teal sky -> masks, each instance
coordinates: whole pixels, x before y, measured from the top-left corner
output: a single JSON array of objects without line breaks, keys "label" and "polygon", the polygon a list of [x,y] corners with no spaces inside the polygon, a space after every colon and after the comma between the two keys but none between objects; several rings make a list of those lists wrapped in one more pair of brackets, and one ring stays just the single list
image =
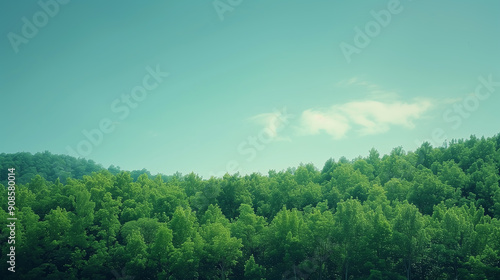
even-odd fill
[{"label": "teal sky", "polygon": [[239,170],[242,174],[280,170],[311,161],[320,169],[328,158],[366,156],[373,146],[383,155],[399,145],[407,151],[414,150],[425,139],[438,146],[446,139],[466,138],[472,135],[491,136],[500,132],[500,64],[499,1],[292,1],[247,1],[70,1],[41,0],[42,6],[35,1],[3,1],[0,5],[1,34],[0,47],[0,102],[2,109],[2,125],[0,129],[0,153],[47,151],[91,159],[107,167],[112,164],[127,170],[146,168],[153,173],[196,172],[205,178]]}]

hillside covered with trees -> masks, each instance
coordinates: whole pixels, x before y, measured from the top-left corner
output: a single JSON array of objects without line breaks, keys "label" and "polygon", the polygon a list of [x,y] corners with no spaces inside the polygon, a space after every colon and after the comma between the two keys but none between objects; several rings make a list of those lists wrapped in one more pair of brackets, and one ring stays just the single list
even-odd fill
[{"label": "hillside covered with trees", "polygon": [[[17,184],[24,184],[29,183],[37,174],[48,181],[54,181],[58,178],[61,183],[66,183],[66,178],[78,179],[82,179],[84,175],[90,175],[94,172],[97,172],[105,169],[102,165],[96,163],[92,160],[88,160],[81,158],[77,159],[73,157],[65,155],[55,155],[45,150],[45,152],[32,154],[26,152],[22,152],[11,154],[0,153],[0,170],[6,170],[14,165],[19,176],[15,179]],[[155,178],[147,169],[134,170],[129,173],[135,182],[141,174],[146,174],[150,179]],[[116,175],[121,172],[120,167],[112,165],[106,168],[111,174]],[[0,184],[7,185],[7,181],[8,173],[3,171],[0,175]],[[160,174],[163,180],[167,180],[175,176],[180,177],[179,172],[169,176]]]},{"label": "hillside covered with trees", "polygon": [[16,274],[11,273],[4,267],[7,261],[9,228],[3,225],[0,236],[2,247],[2,279],[269,279],[433,279],[500,279],[500,134],[493,137],[451,141],[445,146],[435,148],[424,142],[415,152],[406,152],[400,147],[394,148],[390,154],[382,156],[373,148],[367,156],[349,160],[345,158],[327,160],[321,169],[309,163],[279,172],[272,170],[266,175],[256,173],[249,175],[227,174],[222,178],[203,179],[195,174],[166,176],[153,176],[146,170],[129,172],[113,167],[105,169],[91,161],[49,154],[0,154],[2,190],[0,220],[8,221],[6,168],[15,168],[18,178],[16,188]]}]

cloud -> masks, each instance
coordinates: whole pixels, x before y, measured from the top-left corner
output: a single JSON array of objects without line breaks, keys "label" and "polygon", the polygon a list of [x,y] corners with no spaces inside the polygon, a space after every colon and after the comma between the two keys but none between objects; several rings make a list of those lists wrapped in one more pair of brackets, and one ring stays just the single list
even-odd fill
[{"label": "cloud", "polygon": [[324,112],[310,109],[304,111],[301,116],[300,121],[300,133],[304,135],[310,134],[314,135],[319,133],[323,131],[332,136],[336,139],[342,138],[350,128],[349,121],[346,117],[333,110],[328,111]]},{"label": "cloud", "polygon": [[[353,101],[341,104],[336,104],[326,108],[310,108],[302,111],[298,120],[293,126],[299,135],[314,135],[325,133],[335,139],[343,139],[351,130],[361,136],[378,134],[387,132],[393,127],[403,127],[409,129],[415,128],[414,121],[424,118],[427,111],[439,102],[429,99],[414,99],[410,102],[401,102],[398,93],[385,90],[378,85],[364,81],[356,77],[336,83],[338,87],[360,87],[368,94],[364,100]],[[287,138],[278,137],[279,131],[289,124],[290,115],[286,113],[286,107],[280,111],[276,110],[272,113],[266,113],[253,116],[248,120],[261,125],[268,135],[274,140],[291,140]]]},{"label": "cloud", "polygon": [[320,110],[309,109],[304,111],[301,116],[300,121],[299,133],[312,135],[317,134],[322,131],[330,135],[335,139],[339,139],[346,136],[347,132],[354,128],[361,135],[372,135],[386,132],[393,126],[398,126],[405,127],[410,129],[414,127],[413,121],[420,119],[423,115],[431,106],[431,102],[427,100],[416,100],[412,103],[399,102],[385,102],[374,100],[356,101],[332,106],[326,109]]},{"label": "cloud", "polygon": [[[358,77],[353,77],[336,83],[336,87],[345,89],[346,88],[350,89],[359,90],[365,94],[367,99],[374,100],[382,100],[386,101],[390,100],[395,101],[400,99],[399,94],[395,91],[385,89],[381,86],[362,79]],[[432,104],[437,105],[444,105],[453,104],[457,102],[461,102],[467,95],[462,96],[458,96],[445,98],[432,99]],[[468,95],[475,95],[472,93]],[[430,98],[426,100],[431,100]]]},{"label": "cloud", "polygon": [[251,121],[264,127],[262,130],[266,132],[274,141],[292,141],[287,137],[280,137],[277,132],[281,131],[286,125],[288,125],[290,120],[293,116],[291,114],[287,114],[285,107],[280,110],[275,109],[273,113],[267,113],[259,114],[248,119]]},{"label": "cloud", "polygon": [[395,102],[389,103],[380,102],[380,101],[367,100],[365,101],[350,102],[333,108],[345,113],[352,122],[356,124],[360,127],[359,132],[363,135],[376,134],[388,131],[391,125],[396,126],[402,126],[408,128],[414,128],[413,120],[419,119],[422,115],[431,105],[430,101],[423,100],[412,103]]}]

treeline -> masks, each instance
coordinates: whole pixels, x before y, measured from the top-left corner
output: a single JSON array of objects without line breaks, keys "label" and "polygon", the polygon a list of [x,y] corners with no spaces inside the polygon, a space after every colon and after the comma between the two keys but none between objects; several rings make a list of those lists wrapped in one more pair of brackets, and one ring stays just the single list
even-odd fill
[{"label": "treeline", "polygon": [[[0,170],[5,170],[15,166],[17,171],[20,175],[16,180],[18,184],[26,184],[37,175],[39,175],[48,181],[54,182],[58,178],[61,183],[65,184],[67,178],[80,179],[85,175],[88,175],[105,169],[102,165],[96,163],[92,160],[88,160],[81,158],[78,159],[67,155],[55,155],[47,151],[33,154],[26,152],[22,152],[11,154],[0,153]],[[155,177],[146,169],[136,170],[131,171],[131,176],[135,182],[141,174],[146,174],[151,179]],[[120,167],[112,165],[106,168],[111,174],[115,175],[121,172]],[[0,184],[7,185],[8,172],[0,172]],[[163,180],[167,181],[174,177],[181,177],[180,172],[169,176],[163,174],[159,174]]]},{"label": "treeline", "polygon": [[45,179],[53,182],[58,178],[65,183],[67,178],[81,178],[85,175],[89,175],[93,172],[101,171],[103,167],[97,164],[93,160],[79,159],[65,155],[54,155],[47,151],[40,153],[33,154],[26,152],[22,152],[11,154],[0,153],[0,171],[0,183],[7,186],[7,178],[8,174],[5,170],[9,168],[15,167],[20,176],[16,178],[17,184],[26,184],[37,175],[39,175]]},{"label": "treeline", "polygon": [[[310,163],[279,172],[270,171],[268,175],[253,174],[245,176],[232,175],[204,180],[195,174],[170,176],[167,181],[160,175],[154,177],[144,173],[134,180],[130,172],[113,173],[104,169],[78,179],[67,178],[66,183],[37,176],[24,185],[17,185],[16,274],[9,273],[6,266],[2,271],[3,279],[234,279],[397,279],[500,279],[500,189],[499,185],[500,135],[493,137],[453,141],[445,147],[433,148],[426,142],[414,152],[406,152],[399,147],[383,157],[373,148],[365,158],[328,160],[320,171]],[[8,228],[2,226],[2,264],[6,264]],[[7,221],[8,214],[2,206],[0,220]],[[6,190],[0,199],[2,205],[7,205]]]}]

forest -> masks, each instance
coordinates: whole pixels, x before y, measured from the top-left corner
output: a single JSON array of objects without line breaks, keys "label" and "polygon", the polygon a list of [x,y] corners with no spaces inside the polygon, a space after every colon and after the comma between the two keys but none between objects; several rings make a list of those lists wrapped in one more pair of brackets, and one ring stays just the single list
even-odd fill
[{"label": "forest", "polygon": [[204,179],[196,174],[151,175],[147,170],[123,171],[115,166],[104,168],[95,162],[46,152],[33,155],[29,153],[0,154],[0,180],[2,187],[0,221],[8,221],[8,168],[16,168],[15,202],[16,232],[15,239],[16,255],[15,274],[7,270],[10,228],[4,225],[0,234],[2,249],[0,260],[3,265],[0,279],[173,279],[268,279],[359,279],[363,280],[400,279],[500,279],[500,133],[496,136],[453,140],[440,147],[432,147],[427,141],[414,151],[405,151],[400,146],[383,156],[373,147],[365,157],[328,159],[320,169],[308,163],[280,171],[271,170],[266,174],[227,174],[221,178],[213,177]]}]

